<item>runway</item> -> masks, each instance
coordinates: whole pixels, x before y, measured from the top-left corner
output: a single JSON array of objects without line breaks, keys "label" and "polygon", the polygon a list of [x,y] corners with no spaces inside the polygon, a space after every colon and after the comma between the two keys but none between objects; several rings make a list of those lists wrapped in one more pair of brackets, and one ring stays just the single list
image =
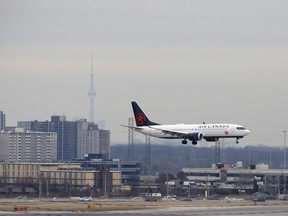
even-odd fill
[{"label": "runway", "polygon": [[[148,202],[134,198],[132,199],[96,199],[90,202],[86,202],[68,199],[39,200],[35,199],[18,200],[16,199],[0,199],[0,215],[45,215],[54,216],[83,215],[123,216],[126,215],[149,216],[163,215],[167,216],[180,215],[210,216],[221,215],[244,215],[263,216],[267,215],[280,216],[288,215],[288,202],[278,200],[254,203],[248,200],[236,200],[232,199],[228,202],[224,200],[198,200],[186,202],[182,201],[170,201]],[[15,212],[15,207],[20,208],[21,210]],[[22,211],[21,212],[23,206],[26,211]]]},{"label": "runway", "polygon": [[206,216],[213,216],[217,215],[221,216],[230,215],[248,215],[259,216],[263,215],[284,216],[288,216],[288,206],[282,206],[276,205],[278,206],[244,206],[222,207],[170,207],[157,209],[143,210],[121,211],[94,212],[81,212],[59,211],[50,212],[40,211],[16,212],[0,212],[0,215],[49,215],[49,216],[53,215],[57,216],[79,215],[92,215],[115,216],[113,215],[122,216],[128,215],[147,216],[154,216],[158,215],[173,216],[181,215]]},{"label": "runway", "polygon": [[208,207],[210,208],[204,207],[172,207],[164,209],[160,209],[147,211],[135,211],[125,212],[121,211],[112,213],[108,212],[97,214],[98,215],[122,215],[142,215],[146,216],[159,215],[165,215],[169,216],[178,215],[191,215],[200,216],[207,215],[205,216],[222,215],[251,215],[256,216],[265,215],[284,216],[288,216],[288,206],[238,206],[236,207]]}]

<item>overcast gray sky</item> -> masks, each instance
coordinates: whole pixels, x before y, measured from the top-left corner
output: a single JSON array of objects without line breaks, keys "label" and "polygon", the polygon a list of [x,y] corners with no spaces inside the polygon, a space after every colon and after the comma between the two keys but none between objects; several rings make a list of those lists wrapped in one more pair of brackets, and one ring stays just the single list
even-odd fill
[{"label": "overcast gray sky", "polygon": [[[88,118],[89,108],[88,92],[91,66],[91,51],[94,56],[95,87],[97,94],[95,106],[95,119],[106,121],[106,129],[110,129],[112,143],[127,142],[127,129],[118,125],[128,123],[128,118],[132,117],[131,100],[137,100],[152,121],[163,123],[233,123],[242,125],[251,130],[251,134],[242,140],[239,145],[283,145],[283,130],[288,128],[288,84],[288,1],[282,0],[111,0],[0,0],[0,110],[5,111],[8,125],[16,125],[18,120],[48,120],[52,114],[66,114],[68,121],[77,117]],[[137,135],[136,139],[144,140],[142,135]]]}]

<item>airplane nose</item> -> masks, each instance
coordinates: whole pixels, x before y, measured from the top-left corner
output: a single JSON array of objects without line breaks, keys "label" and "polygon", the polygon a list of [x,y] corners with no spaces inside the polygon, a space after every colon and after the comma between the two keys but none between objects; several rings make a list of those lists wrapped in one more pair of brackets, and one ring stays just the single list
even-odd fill
[{"label": "airplane nose", "polygon": [[247,135],[251,132],[249,130],[246,130],[246,135]]}]

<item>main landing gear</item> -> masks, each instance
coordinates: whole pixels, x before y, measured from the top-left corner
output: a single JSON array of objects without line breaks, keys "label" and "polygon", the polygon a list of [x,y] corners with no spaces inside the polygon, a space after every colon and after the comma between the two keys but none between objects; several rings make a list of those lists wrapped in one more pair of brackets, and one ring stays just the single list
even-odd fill
[{"label": "main landing gear", "polygon": [[[196,140],[192,140],[192,145],[197,145],[197,141]],[[186,145],[187,144],[187,140],[185,139],[186,140],[182,140],[182,144]]]},{"label": "main landing gear", "polygon": [[182,144],[186,145],[187,144],[187,140],[182,140]]},{"label": "main landing gear", "polygon": [[[187,140],[185,138],[183,141],[182,139],[182,144],[185,145],[187,144]],[[192,140],[192,145],[197,145],[197,141],[196,140]],[[238,144],[239,144],[239,139],[241,138],[236,138],[236,139],[235,143]],[[219,139],[217,139],[219,138],[215,139],[215,142],[218,142]]]}]

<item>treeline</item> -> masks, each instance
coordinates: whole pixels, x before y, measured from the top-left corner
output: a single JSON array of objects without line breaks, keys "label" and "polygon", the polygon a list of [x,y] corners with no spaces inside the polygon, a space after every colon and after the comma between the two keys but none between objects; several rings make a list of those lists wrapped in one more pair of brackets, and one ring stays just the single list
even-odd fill
[{"label": "treeline", "polygon": [[[203,168],[210,168],[213,162],[215,164],[215,146],[211,144],[211,147],[206,147],[187,145],[163,145],[158,144],[154,145],[151,145],[151,152],[150,156],[151,160],[151,174],[166,172],[164,173],[171,173],[175,174],[181,171],[182,167]],[[247,167],[252,164],[256,164],[263,163],[268,164],[271,169],[279,169],[283,168],[284,156],[284,149],[278,147],[256,146],[247,146],[249,147],[237,148],[232,148],[232,147],[221,149],[221,163],[233,165],[242,160],[243,167]],[[115,158],[123,160],[127,160],[128,154],[128,145],[119,144],[111,146],[111,158]],[[134,155],[133,159],[142,162],[143,168],[145,165],[145,144],[134,144],[133,149]]]}]

